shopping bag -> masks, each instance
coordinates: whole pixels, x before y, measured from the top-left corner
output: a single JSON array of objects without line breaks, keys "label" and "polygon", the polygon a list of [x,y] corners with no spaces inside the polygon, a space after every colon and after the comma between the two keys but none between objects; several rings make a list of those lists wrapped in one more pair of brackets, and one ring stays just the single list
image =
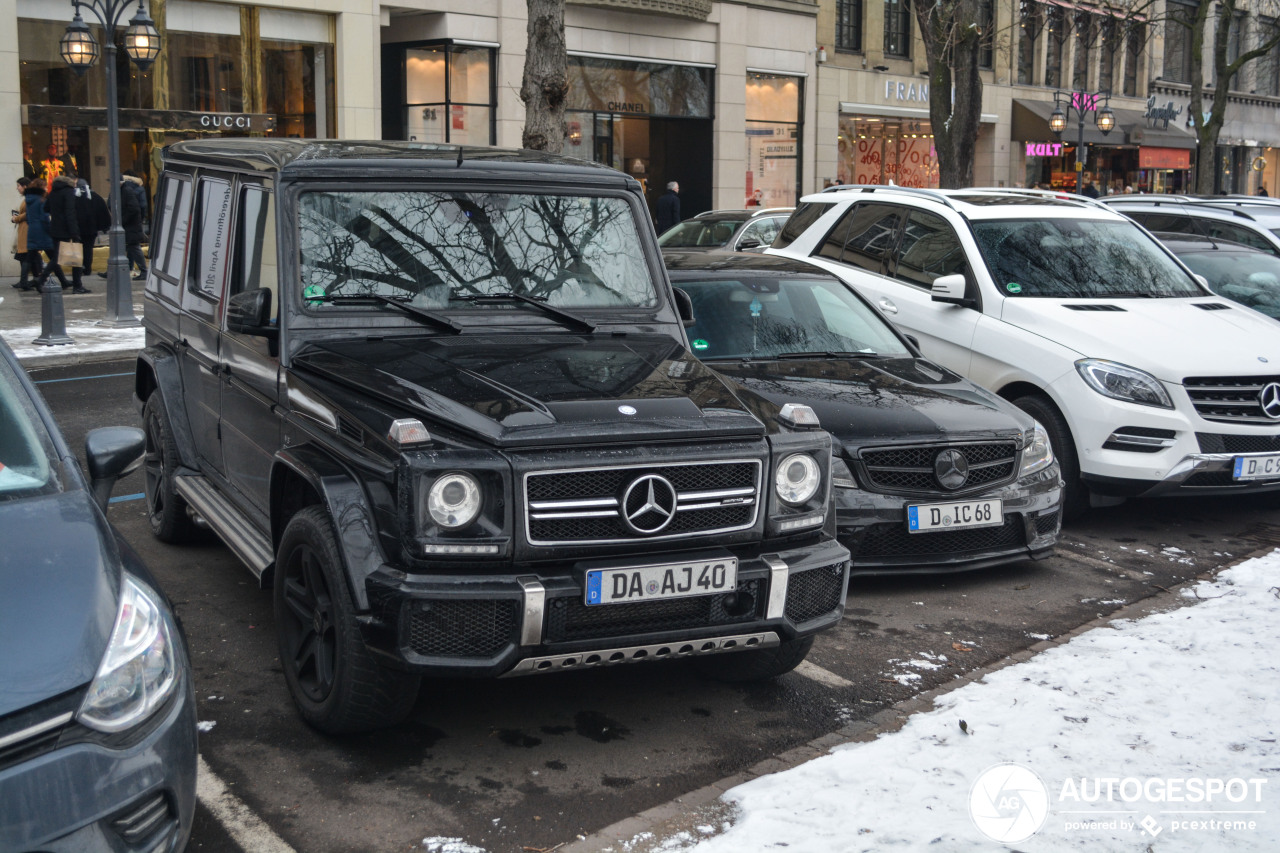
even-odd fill
[{"label": "shopping bag", "polygon": [[82,267],[83,263],[82,244],[76,242],[64,241],[59,244],[59,248],[57,262],[59,266],[65,269],[69,268]]}]

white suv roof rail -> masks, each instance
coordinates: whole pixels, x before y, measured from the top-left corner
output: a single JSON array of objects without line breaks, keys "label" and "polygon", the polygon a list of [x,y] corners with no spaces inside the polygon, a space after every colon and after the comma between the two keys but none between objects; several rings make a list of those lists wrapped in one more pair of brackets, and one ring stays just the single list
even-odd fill
[{"label": "white suv roof rail", "polygon": [[825,193],[839,191],[855,191],[864,193],[887,192],[893,192],[917,195],[939,202],[953,209],[957,209],[944,192],[932,189],[875,184],[871,185],[843,184],[825,188],[820,192]]},{"label": "white suv roof rail", "polygon": [[1033,188],[1001,187],[972,187],[962,192],[996,193],[1010,195],[1016,195],[1039,198],[1048,198],[1073,202],[1104,209],[1108,209],[1096,199],[1062,190],[1048,190]]}]

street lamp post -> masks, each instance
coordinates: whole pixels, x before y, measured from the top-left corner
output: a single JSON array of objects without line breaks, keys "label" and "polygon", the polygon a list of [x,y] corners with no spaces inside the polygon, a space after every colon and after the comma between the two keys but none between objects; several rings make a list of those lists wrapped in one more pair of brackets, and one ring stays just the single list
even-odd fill
[{"label": "street lamp post", "polygon": [[1095,114],[1095,123],[1099,131],[1105,136],[1115,127],[1116,120],[1115,115],[1109,105],[1110,92],[1089,93],[1081,92],[1064,93],[1056,90],[1055,95],[1055,107],[1049,119],[1050,130],[1060,139],[1067,126],[1069,114],[1074,111],[1078,118],[1078,128],[1075,169],[1076,173],[1076,182],[1075,191],[1080,194],[1083,189],[1082,182],[1084,166],[1084,135],[1086,115],[1091,112]]},{"label": "street lamp post", "polygon": [[[133,301],[125,251],[125,237],[122,222],[118,92],[116,78],[116,31],[126,10],[133,0],[73,0],[75,14],[61,41],[60,52],[65,62],[82,76],[98,57],[98,45],[80,13],[82,6],[95,16],[103,27],[107,97],[108,159],[111,189],[110,202],[109,255],[107,269],[107,313],[103,325],[116,327],[137,326],[140,321],[133,315]],[[160,37],[141,0],[137,0],[137,10],[124,34],[125,51],[140,70],[145,70],[155,61],[160,49]]]}]

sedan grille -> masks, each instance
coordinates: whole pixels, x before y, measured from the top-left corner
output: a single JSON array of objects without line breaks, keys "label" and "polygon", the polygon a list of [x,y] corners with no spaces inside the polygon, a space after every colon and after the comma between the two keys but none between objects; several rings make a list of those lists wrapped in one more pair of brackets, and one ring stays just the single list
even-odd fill
[{"label": "sedan grille", "polygon": [[[878,492],[951,495],[1001,485],[1014,479],[1017,471],[1018,449],[1015,441],[1004,441],[864,449],[860,453],[860,460],[867,489]],[[937,459],[946,450],[960,451],[967,463],[967,477],[959,487],[948,488],[939,481]]]},{"label": "sedan grille", "polygon": [[735,460],[723,462],[619,467],[531,473],[526,476],[526,529],[530,544],[595,543],[670,539],[747,529],[755,524],[760,500],[760,462],[756,460]]},{"label": "sedan grille", "polygon": [[1008,552],[1024,548],[1026,544],[1025,528],[1020,514],[1007,515],[1003,526],[911,534],[903,523],[884,523],[871,526],[857,545],[852,549],[855,566],[860,560],[936,556],[957,556],[995,552]]},{"label": "sedan grille", "polygon": [[1242,424],[1261,424],[1271,426],[1280,425],[1280,418],[1268,417],[1264,411],[1261,398],[1264,388],[1273,383],[1280,383],[1280,376],[1237,376],[1233,377],[1187,377],[1182,381],[1194,407],[1200,416],[1209,421]]}]

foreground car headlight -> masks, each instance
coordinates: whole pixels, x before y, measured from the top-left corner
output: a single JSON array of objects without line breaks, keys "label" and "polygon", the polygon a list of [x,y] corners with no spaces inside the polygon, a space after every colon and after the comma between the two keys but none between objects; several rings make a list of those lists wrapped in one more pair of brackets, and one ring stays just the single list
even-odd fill
[{"label": "foreground car headlight", "polygon": [[1161,382],[1149,373],[1120,363],[1099,359],[1083,359],[1075,363],[1077,370],[1088,385],[1101,394],[1119,400],[1170,409],[1174,408],[1172,401]]},{"label": "foreground car headlight", "polygon": [[821,484],[821,471],[819,465],[810,455],[803,453],[796,453],[785,457],[777,467],[775,474],[775,488],[777,496],[785,503],[793,505],[801,505],[810,500],[816,493]]},{"label": "foreground car headlight", "polygon": [[1051,444],[1047,433],[1040,424],[1036,423],[1032,431],[1026,435],[1019,476],[1023,476],[1033,473],[1049,466],[1054,460]]},{"label": "foreground car headlight", "polygon": [[163,605],[155,593],[126,574],[117,619],[104,657],[77,716],[80,722],[96,730],[111,733],[122,731],[143,721],[173,693],[178,682],[173,633]]},{"label": "foreground car headlight", "polygon": [[474,478],[464,473],[456,472],[443,475],[434,482],[428,491],[427,508],[432,519],[440,526],[447,529],[458,529],[471,523],[479,514],[482,504],[480,485]]}]

